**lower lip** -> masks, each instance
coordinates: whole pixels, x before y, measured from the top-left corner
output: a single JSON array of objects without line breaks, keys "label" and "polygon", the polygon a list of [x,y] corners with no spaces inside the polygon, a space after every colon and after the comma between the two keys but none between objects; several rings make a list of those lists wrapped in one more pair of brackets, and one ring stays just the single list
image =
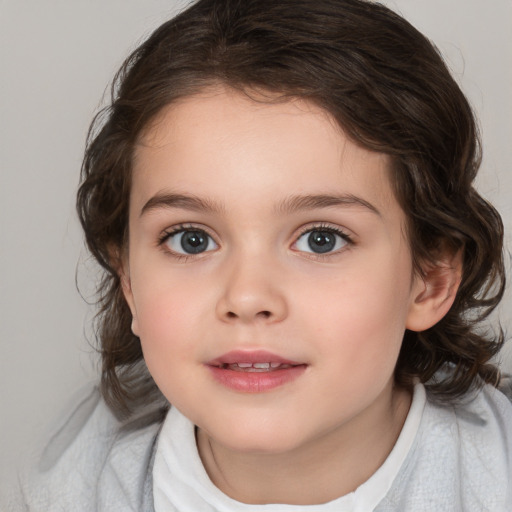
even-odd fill
[{"label": "lower lip", "polygon": [[272,390],[290,382],[298,378],[306,370],[306,365],[297,365],[289,368],[264,372],[252,372],[236,371],[213,366],[208,367],[216,381],[224,386],[233,390],[248,393],[260,393]]}]

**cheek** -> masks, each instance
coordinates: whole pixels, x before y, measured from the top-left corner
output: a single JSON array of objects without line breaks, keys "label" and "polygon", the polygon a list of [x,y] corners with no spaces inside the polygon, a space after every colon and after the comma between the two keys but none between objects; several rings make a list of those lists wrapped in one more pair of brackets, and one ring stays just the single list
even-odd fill
[{"label": "cheek", "polygon": [[188,397],[193,391],[193,387],[186,370],[190,368],[190,362],[197,359],[196,352],[197,348],[192,341],[200,336],[197,323],[198,313],[196,300],[194,309],[190,307],[194,302],[186,299],[187,291],[176,287],[169,288],[161,285],[152,288],[149,284],[138,297],[137,310],[138,315],[139,333],[144,359],[151,375],[168,400],[179,403],[179,397]]},{"label": "cheek", "polygon": [[149,277],[141,282],[142,286],[134,286],[135,303],[140,337],[145,357],[148,362],[153,359],[157,360],[172,354],[172,359],[179,360],[182,353],[189,349],[190,341],[199,335],[197,318],[205,314],[199,293],[189,285],[181,284],[179,280],[175,280],[171,283],[162,280],[158,281]]},{"label": "cheek", "polygon": [[[394,367],[403,336],[409,305],[410,280],[404,277],[403,270],[398,271],[391,259],[387,262],[382,259],[378,264],[361,266],[361,269],[352,268],[332,278],[320,288],[310,287],[315,291],[301,309],[308,314],[309,324],[314,326],[323,350],[328,351],[338,350],[345,358],[361,368],[366,365],[372,368],[387,360],[389,365]],[[406,260],[403,268],[407,268]]]}]

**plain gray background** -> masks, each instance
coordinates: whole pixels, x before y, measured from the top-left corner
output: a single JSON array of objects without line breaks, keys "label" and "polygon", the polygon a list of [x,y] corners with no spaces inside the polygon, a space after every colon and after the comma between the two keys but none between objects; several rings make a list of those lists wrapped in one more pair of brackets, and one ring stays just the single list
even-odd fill
[{"label": "plain gray background", "polygon": [[[97,375],[97,358],[91,345],[90,323],[94,310],[85,304],[75,288],[75,270],[82,292],[90,298],[94,285],[94,269],[84,249],[74,210],[74,198],[87,128],[115,71],[130,51],[185,1],[160,0],[0,0],[0,323],[0,478],[42,434],[51,418],[58,414],[72,391]],[[498,207],[506,223],[508,249],[512,248],[512,170],[512,0],[386,0],[386,4],[399,11],[437,44],[478,114],[483,132],[484,160],[478,184],[482,194]],[[512,331],[512,300],[509,292],[500,312],[505,329]],[[512,369],[512,351],[510,345],[503,356],[505,368]]]}]

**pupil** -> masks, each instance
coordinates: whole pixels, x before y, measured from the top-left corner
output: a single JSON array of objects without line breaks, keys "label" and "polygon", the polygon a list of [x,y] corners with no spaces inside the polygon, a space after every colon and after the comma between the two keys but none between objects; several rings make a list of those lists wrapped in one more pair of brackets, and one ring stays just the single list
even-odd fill
[{"label": "pupil", "polygon": [[181,245],[184,251],[189,253],[196,254],[202,252],[207,249],[208,242],[207,237],[202,232],[196,231],[191,231],[183,234],[181,238]]},{"label": "pupil", "polygon": [[325,253],[331,251],[335,246],[335,237],[332,233],[324,231],[314,231],[310,233],[308,239],[308,243],[310,247],[314,252],[319,253]]}]

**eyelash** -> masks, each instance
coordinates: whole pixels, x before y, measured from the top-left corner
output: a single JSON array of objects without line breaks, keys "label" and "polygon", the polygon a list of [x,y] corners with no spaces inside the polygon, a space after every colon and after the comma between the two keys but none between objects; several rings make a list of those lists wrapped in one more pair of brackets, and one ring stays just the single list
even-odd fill
[{"label": "eyelash", "polygon": [[[322,223],[305,226],[295,238],[294,245],[303,236],[308,233],[316,231],[326,232],[337,235],[345,241],[348,246],[355,245],[352,237],[338,227]],[[162,247],[172,236],[189,231],[202,231],[213,240],[218,245],[213,236],[203,227],[182,224],[164,231],[158,239],[157,246]],[[184,254],[166,249],[165,252],[169,254],[174,258],[181,261],[185,261],[199,257],[205,253],[191,254]],[[319,253],[307,253],[300,251],[305,254],[307,258],[321,260],[326,259],[343,251],[343,249],[323,254]]]},{"label": "eyelash", "polygon": [[[337,235],[347,243],[347,246],[353,246],[354,242],[351,236],[339,228],[325,223],[319,223],[304,227],[296,238],[294,244],[296,244],[299,239],[306,234],[316,231],[326,232]],[[330,252],[324,254],[320,253],[305,253],[307,258],[319,260],[324,260],[336,255],[345,250],[345,248]]]},{"label": "eyelash", "polygon": [[[182,224],[171,228],[164,231],[158,239],[157,243],[158,247],[163,247],[164,245],[172,236],[189,231],[201,231],[203,232],[215,241],[214,237],[212,236],[206,228],[190,225]],[[167,254],[172,256],[176,260],[184,262],[194,258],[200,257],[205,253],[193,254],[184,254],[173,251],[169,249],[163,249]]]}]

